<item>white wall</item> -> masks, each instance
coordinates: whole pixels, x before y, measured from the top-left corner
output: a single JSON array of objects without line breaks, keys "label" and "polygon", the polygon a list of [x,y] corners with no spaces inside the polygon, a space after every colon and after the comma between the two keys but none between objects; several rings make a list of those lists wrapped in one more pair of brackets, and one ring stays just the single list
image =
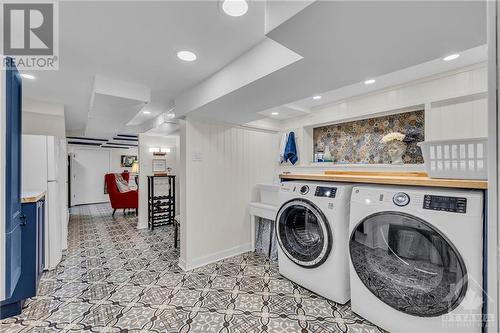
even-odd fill
[{"label": "white wall", "polygon": [[120,173],[124,171],[124,170],[128,170],[130,173],[132,169],[131,167],[122,167],[121,164],[121,156],[124,155],[133,155],[138,156],[138,148],[130,148],[128,149],[110,149],[111,158],[110,167],[110,172],[116,173]]},{"label": "white wall", "polygon": [[426,108],[425,131],[426,140],[456,139],[478,137],[486,137],[488,133],[488,108],[487,106],[488,102],[486,93],[460,99],[454,99],[436,103],[432,103]]},{"label": "white wall", "polygon": [[278,171],[278,152],[279,138],[276,132],[192,120],[188,119],[181,124],[181,162],[185,175],[181,176],[182,203],[181,208],[182,223],[181,228],[181,258],[179,264],[184,269],[191,269],[227,257],[239,254],[250,250],[250,227],[248,209],[248,204],[257,198],[256,183],[271,183]]},{"label": "white wall", "polygon": [[[404,111],[424,109],[426,114],[426,140],[445,138],[454,138],[478,136],[487,136],[487,69],[485,63],[473,66],[437,76],[420,80],[380,91],[351,98],[315,110],[309,115],[282,122],[282,129],[296,131],[300,160],[297,166],[283,166],[282,171],[318,172],[333,167],[333,164],[323,163],[312,163],[313,153],[312,128],[324,125]],[[368,168],[387,169],[411,169],[422,170],[422,165],[406,165],[402,166],[380,165],[361,165],[335,165],[335,168],[364,169]]]},{"label": "white wall", "polygon": [[[149,152],[149,148],[164,147],[170,148],[171,152],[166,154],[165,158],[167,161],[167,167],[173,168],[171,174],[179,176],[178,175],[179,170],[178,163],[179,136],[164,136],[140,134],[139,137],[139,197],[138,226],[139,229],[148,228],[148,208],[147,177],[153,175],[152,166],[152,162],[154,158],[164,158],[162,157],[156,157],[151,153]],[[180,186],[178,176],[176,181],[176,199],[177,209],[179,209],[179,192]]]},{"label": "white wall", "polygon": [[121,155],[134,155],[138,156],[138,148],[121,149],[117,148],[115,149],[95,148],[91,148],[82,146],[72,145],[68,145],[68,153],[72,153],[77,149],[83,149],[90,150],[101,151],[105,150],[110,152],[110,172],[114,172],[119,173],[125,170],[131,171],[131,168],[123,167],[121,165]]},{"label": "white wall", "polygon": [[71,154],[71,205],[93,204],[96,203],[109,202],[109,196],[104,193],[105,183],[105,174],[110,173],[110,152],[107,150],[74,149]]},{"label": "white wall", "polygon": [[50,103],[27,98],[23,98],[23,118],[22,120],[23,134],[54,136],[62,138],[66,137],[65,125],[64,104]]},{"label": "white wall", "polygon": [[[72,205],[77,204],[104,202],[109,202],[109,196],[103,193],[104,179],[100,180],[100,175],[91,188],[79,187],[81,188],[76,189],[74,180],[77,165],[74,162],[75,153],[78,151],[84,151],[88,154],[95,154],[96,160],[102,153],[107,154],[108,158],[108,162],[104,168],[107,173],[120,173],[126,170],[131,170],[131,168],[127,168],[121,167],[121,155],[138,155],[138,148],[119,149],[92,148],[72,145],[68,145],[68,152],[72,157],[72,180],[71,191]],[[79,197],[87,198],[85,202],[75,202],[74,199],[76,194],[75,191],[83,191],[83,193],[78,193]],[[89,164],[85,166],[88,169],[92,169],[93,165]],[[133,177],[131,177],[131,181],[133,182]],[[104,167],[100,166],[101,170]]]},{"label": "white wall", "polygon": [[187,125],[185,120],[181,119],[179,121],[179,133],[180,137],[179,148],[179,174],[178,178],[180,186],[179,197],[179,204],[181,220],[180,227],[180,244],[179,248],[180,252],[179,266],[185,270],[186,270],[187,248],[186,239],[187,241],[187,230],[186,223],[181,221],[187,219],[187,207],[186,203],[187,199],[186,190],[187,176],[186,178],[187,160],[187,146],[186,142],[187,136]]},{"label": "white wall", "polygon": [[45,115],[37,113],[23,112],[22,129],[23,134],[42,135],[50,136],[65,137],[65,121],[64,117],[51,115]]}]

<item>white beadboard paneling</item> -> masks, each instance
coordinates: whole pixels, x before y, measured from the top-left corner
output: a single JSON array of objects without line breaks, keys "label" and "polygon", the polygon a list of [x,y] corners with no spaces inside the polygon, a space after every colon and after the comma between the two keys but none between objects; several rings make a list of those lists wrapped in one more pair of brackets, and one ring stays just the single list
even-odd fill
[{"label": "white beadboard paneling", "polygon": [[426,140],[457,139],[467,138],[484,137],[488,137],[488,116],[487,97],[475,100],[455,103],[430,108],[426,110],[425,129],[425,134]]},{"label": "white beadboard paneling", "polygon": [[[186,147],[185,176],[181,189],[185,189],[186,205],[183,215],[183,225],[181,240],[181,259],[187,269],[205,264],[214,259],[222,259],[221,256],[238,254],[234,250],[247,251],[250,242],[248,204],[257,198],[256,183],[271,183],[277,171],[278,134],[274,132],[238,127],[226,124],[195,121],[187,118],[181,141],[185,140]],[[193,152],[201,155],[201,160],[193,160]]]}]

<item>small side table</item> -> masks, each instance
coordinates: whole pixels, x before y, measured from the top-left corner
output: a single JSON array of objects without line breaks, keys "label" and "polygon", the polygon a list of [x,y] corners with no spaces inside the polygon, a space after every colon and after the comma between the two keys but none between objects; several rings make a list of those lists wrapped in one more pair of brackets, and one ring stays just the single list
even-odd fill
[{"label": "small side table", "polygon": [[180,215],[176,215],[174,219],[174,248],[177,248],[178,246],[179,235],[181,219]]},{"label": "small side table", "polygon": [[[249,204],[251,231],[251,246],[252,251],[255,251],[255,230],[256,218],[259,217],[269,220],[274,224],[276,216],[278,209],[278,207],[272,205],[266,204],[259,202],[252,202]],[[271,252],[273,235],[274,228],[271,228],[269,250],[267,255],[271,256]]]}]

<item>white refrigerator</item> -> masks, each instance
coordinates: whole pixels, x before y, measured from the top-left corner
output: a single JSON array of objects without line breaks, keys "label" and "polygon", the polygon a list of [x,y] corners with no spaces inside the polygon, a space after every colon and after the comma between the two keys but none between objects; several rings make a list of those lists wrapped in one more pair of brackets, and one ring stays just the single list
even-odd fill
[{"label": "white refrigerator", "polygon": [[59,145],[60,149],[59,156],[59,161],[58,165],[59,169],[58,176],[58,180],[60,200],[61,222],[61,246],[63,250],[66,250],[68,245],[68,225],[69,221],[68,198],[68,162],[67,143],[67,139],[59,139]]},{"label": "white refrigerator", "polygon": [[66,143],[63,139],[52,136],[28,135],[23,135],[22,158],[22,187],[23,191],[37,191],[41,190],[46,191],[45,220],[45,268],[49,270],[56,268],[62,257],[62,251],[67,242],[67,210],[66,201],[64,195],[65,191],[63,188],[66,184],[66,176],[64,152],[66,149]]}]

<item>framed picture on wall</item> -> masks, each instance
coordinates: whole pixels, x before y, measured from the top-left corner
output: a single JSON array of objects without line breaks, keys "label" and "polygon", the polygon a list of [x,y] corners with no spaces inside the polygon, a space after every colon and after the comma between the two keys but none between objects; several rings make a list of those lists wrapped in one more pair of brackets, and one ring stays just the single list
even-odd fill
[{"label": "framed picture on wall", "polygon": [[152,169],[153,173],[163,173],[167,172],[167,168],[166,159],[153,159],[152,162]]},{"label": "framed picture on wall", "polygon": [[121,167],[132,167],[133,163],[137,161],[138,160],[136,155],[121,155]]}]

